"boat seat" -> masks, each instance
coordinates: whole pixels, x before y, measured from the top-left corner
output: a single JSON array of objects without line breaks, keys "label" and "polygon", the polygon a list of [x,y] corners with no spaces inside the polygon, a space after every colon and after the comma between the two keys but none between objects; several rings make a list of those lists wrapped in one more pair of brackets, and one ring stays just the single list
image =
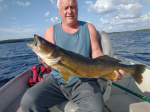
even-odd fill
[{"label": "boat seat", "polygon": [[[107,55],[111,57],[114,57],[114,54],[112,44],[109,38],[105,32],[103,31],[98,31],[98,39],[101,49],[105,55]],[[79,108],[77,104],[72,101],[69,101],[67,100],[49,109],[53,112],[57,112],[55,111],[62,112],[74,112]],[[111,92],[111,82],[109,79],[107,82],[100,79],[98,81],[101,86],[100,86],[104,94],[103,97],[105,102],[106,101],[110,98],[109,97]],[[104,88],[106,89],[103,89]]]}]

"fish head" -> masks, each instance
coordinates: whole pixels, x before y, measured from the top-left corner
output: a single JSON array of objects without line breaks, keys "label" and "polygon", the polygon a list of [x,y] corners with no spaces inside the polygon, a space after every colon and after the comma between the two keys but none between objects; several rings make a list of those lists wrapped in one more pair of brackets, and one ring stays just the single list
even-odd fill
[{"label": "fish head", "polygon": [[50,55],[52,52],[54,48],[54,45],[48,41],[41,37],[37,35],[34,35],[34,42],[31,44],[27,43],[27,46],[31,48],[36,54],[42,58],[46,58],[51,56]]}]

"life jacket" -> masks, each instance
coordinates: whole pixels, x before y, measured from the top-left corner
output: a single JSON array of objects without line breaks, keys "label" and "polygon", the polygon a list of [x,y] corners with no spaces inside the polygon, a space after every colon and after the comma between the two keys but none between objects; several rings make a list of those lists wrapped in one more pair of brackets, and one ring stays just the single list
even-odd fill
[{"label": "life jacket", "polygon": [[39,64],[31,67],[31,72],[32,76],[30,77],[29,78],[27,82],[28,87],[31,87],[44,80],[43,75],[45,74],[49,74],[50,73],[52,69],[50,68],[46,68],[43,64]]}]

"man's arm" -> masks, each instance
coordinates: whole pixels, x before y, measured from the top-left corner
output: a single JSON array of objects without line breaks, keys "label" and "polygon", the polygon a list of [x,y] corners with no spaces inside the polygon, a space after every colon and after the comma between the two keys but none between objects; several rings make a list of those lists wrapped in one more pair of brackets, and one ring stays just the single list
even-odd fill
[{"label": "man's arm", "polygon": [[91,47],[91,54],[92,58],[97,58],[95,57],[103,56],[104,55],[100,48],[98,40],[98,35],[97,31],[94,26],[90,23],[88,23],[89,35],[90,35]]},{"label": "man's arm", "polygon": [[45,39],[50,42],[54,44],[55,44],[55,43],[53,39],[53,26],[51,26],[47,28],[45,32],[44,39]]},{"label": "man's arm", "polygon": [[[92,58],[96,58],[97,57],[105,55],[104,54],[101,50],[99,45],[98,38],[98,34],[96,28],[90,23],[88,23],[89,32],[91,44],[91,52]],[[116,75],[117,74],[118,77],[116,77],[118,78],[111,81],[116,81],[121,79],[121,78],[126,76],[126,73],[122,70],[121,69],[118,71],[114,71]]]}]

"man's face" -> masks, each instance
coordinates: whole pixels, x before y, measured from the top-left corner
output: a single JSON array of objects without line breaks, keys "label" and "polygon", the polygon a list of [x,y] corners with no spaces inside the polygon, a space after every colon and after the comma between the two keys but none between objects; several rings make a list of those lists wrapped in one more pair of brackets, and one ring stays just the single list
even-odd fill
[{"label": "man's face", "polygon": [[62,19],[62,22],[67,25],[74,25],[72,24],[76,23],[78,16],[78,6],[76,0],[60,0],[60,1],[58,9],[60,15]]}]

